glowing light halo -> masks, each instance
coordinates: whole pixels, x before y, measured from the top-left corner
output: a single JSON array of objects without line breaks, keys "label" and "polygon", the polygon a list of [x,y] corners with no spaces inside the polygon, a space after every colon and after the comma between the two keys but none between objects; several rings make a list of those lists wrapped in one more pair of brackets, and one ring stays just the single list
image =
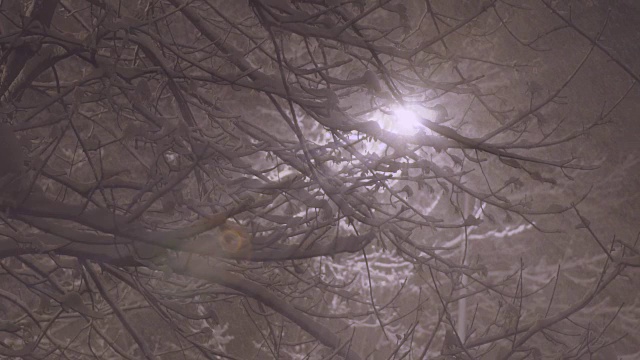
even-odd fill
[{"label": "glowing light halo", "polygon": [[419,119],[417,114],[412,110],[406,107],[402,106],[396,106],[392,111],[394,119],[393,118],[392,131],[394,131],[403,134],[410,134],[414,133],[419,125]]},{"label": "glowing light halo", "polygon": [[404,106],[399,104],[391,107],[389,112],[385,112],[378,120],[382,128],[388,131],[401,135],[414,135],[417,131],[426,129],[420,122],[420,116],[425,116],[424,111],[417,111],[412,107]]},{"label": "glowing light halo", "polygon": [[[433,135],[430,129],[423,125],[421,119],[433,120],[437,114],[432,110],[419,106],[412,106],[396,104],[390,104],[377,112],[368,120],[376,121],[383,130],[402,136],[408,136],[415,135],[420,133],[428,135]],[[359,144],[366,153],[380,153],[386,149],[386,145],[374,139],[370,141],[366,141]],[[349,140],[357,140],[356,134],[349,135]]]}]

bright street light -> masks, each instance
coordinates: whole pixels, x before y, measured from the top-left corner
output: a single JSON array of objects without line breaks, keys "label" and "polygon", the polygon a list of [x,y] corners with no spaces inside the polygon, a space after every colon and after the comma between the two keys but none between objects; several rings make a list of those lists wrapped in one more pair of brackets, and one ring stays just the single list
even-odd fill
[{"label": "bright street light", "polygon": [[387,113],[387,115],[382,117],[379,121],[382,127],[387,130],[402,135],[410,135],[415,133],[420,127],[419,117],[414,111],[409,108],[398,105],[393,107],[391,113]]}]

